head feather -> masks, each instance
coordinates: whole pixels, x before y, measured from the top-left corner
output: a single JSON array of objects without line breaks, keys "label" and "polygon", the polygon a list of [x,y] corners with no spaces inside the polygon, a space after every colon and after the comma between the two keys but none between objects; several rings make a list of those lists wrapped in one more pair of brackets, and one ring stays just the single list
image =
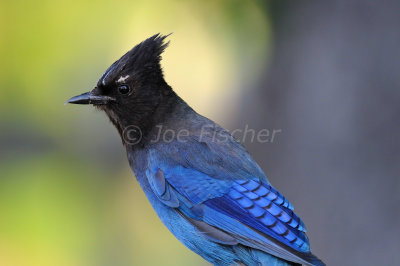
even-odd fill
[{"label": "head feather", "polygon": [[98,85],[106,86],[107,83],[124,74],[142,74],[147,72],[153,76],[157,76],[157,75],[161,78],[163,78],[162,70],[160,65],[161,55],[168,46],[170,42],[165,42],[165,40],[170,34],[166,35],[162,35],[158,33],[138,44],[129,51],[118,60],[111,65],[105,72],[99,80]]}]

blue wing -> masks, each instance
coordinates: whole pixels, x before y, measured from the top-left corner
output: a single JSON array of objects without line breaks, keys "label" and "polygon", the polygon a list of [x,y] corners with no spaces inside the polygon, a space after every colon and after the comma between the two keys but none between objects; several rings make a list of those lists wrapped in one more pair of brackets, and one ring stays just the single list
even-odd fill
[{"label": "blue wing", "polygon": [[233,140],[221,142],[206,140],[192,139],[190,143],[177,142],[159,145],[149,151],[149,163],[146,175],[153,190],[159,199],[165,204],[178,210],[198,228],[205,233],[210,240],[231,245],[239,243],[262,250],[287,260],[307,264],[311,255],[308,241],[304,224],[294,212],[291,204],[275,189],[271,186],[262,171],[240,144]]}]

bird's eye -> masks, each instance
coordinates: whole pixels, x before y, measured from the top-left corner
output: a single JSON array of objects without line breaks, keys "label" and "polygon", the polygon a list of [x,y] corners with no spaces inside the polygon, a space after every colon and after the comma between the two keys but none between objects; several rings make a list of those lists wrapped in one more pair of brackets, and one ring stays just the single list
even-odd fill
[{"label": "bird's eye", "polygon": [[118,87],[119,94],[120,93],[124,95],[128,94],[130,91],[130,90],[129,86],[125,85],[122,85]]}]

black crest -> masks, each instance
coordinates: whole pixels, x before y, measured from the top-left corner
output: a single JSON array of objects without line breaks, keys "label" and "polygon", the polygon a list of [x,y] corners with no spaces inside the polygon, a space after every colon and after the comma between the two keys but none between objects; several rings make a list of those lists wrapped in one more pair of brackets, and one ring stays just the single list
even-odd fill
[{"label": "black crest", "polygon": [[141,75],[150,74],[154,77],[163,77],[160,62],[162,53],[169,44],[169,42],[165,43],[165,39],[170,35],[162,35],[158,33],[138,44],[110,66],[98,81],[98,86],[106,86],[108,82],[123,74],[134,74]]}]

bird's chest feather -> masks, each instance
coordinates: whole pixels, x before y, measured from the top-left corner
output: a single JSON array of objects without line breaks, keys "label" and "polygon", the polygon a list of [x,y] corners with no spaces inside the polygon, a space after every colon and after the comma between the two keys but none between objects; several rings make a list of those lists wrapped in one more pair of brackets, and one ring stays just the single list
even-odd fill
[{"label": "bird's chest feather", "polygon": [[147,151],[137,151],[135,152],[128,152],[128,157],[132,171],[133,171],[137,180],[149,201],[159,217],[169,230],[175,234],[175,231],[179,230],[179,226],[180,227],[184,226],[181,215],[173,208],[167,206],[160,201],[155,194],[150,186],[149,181],[146,175],[146,172],[149,160]]}]

